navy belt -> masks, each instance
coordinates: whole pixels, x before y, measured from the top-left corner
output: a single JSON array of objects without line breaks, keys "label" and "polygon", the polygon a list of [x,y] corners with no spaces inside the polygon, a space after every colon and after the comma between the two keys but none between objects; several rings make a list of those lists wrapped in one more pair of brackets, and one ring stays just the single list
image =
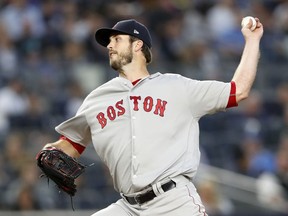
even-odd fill
[{"label": "navy belt", "polygon": [[[132,205],[138,204],[140,205],[149,201],[150,201],[156,197],[156,195],[153,190],[152,187],[150,191],[149,189],[146,193],[142,194],[139,194],[135,196],[124,196],[127,201],[128,202]],[[165,192],[166,192],[176,187],[176,183],[174,181],[170,180],[170,181],[161,185],[162,190]]]}]

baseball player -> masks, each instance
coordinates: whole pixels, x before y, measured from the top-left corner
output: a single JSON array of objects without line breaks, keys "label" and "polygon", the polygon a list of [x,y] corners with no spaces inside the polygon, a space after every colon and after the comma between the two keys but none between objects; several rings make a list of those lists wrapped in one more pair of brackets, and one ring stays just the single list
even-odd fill
[{"label": "baseball player", "polygon": [[57,126],[56,130],[61,136],[58,141],[46,144],[43,149],[56,148],[75,158],[79,157],[89,143],[93,143],[96,152],[108,168],[111,174],[115,188],[121,195],[121,199],[102,210],[97,212],[92,216],[190,216],[207,215],[204,207],[193,183],[193,178],[196,174],[200,159],[199,144],[199,132],[198,121],[202,116],[224,110],[235,106],[248,96],[256,74],[259,56],[259,46],[264,28],[257,17],[257,27],[253,32],[249,28],[252,24],[242,27],[242,33],[245,39],[245,44],[241,60],[231,81],[227,83],[218,81],[202,81],[190,79],[177,74],[151,73],[147,70],[147,66],[152,60],[151,48],[152,42],[148,29],[142,24],[133,19],[120,21],[112,28],[102,28],[97,30],[95,36],[97,42],[107,48],[109,55],[110,65],[119,75],[91,92],[86,98],[74,117],[71,118]]}]

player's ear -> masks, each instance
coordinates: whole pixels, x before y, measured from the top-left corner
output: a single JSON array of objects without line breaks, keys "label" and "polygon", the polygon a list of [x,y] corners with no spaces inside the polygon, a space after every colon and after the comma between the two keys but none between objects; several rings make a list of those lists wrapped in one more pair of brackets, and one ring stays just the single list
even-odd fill
[{"label": "player's ear", "polygon": [[144,45],[142,40],[137,40],[133,43],[136,44],[134,46],[134,50],[137,51],[141,51],[143,46]]}]

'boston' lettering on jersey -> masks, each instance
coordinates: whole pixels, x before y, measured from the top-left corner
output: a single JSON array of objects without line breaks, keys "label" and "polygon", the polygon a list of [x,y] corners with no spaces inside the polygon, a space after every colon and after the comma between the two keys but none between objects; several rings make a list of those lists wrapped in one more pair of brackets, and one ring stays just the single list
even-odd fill
[{"label": "'boston' lettering on jersey", "polygon": [[[167,101],[159,99],[154,99],[150,96],[145,97],[143,101],[142,100],[141,96],[130,96],[130,98],[129,98],[133,103],[133,110],[135,111],[139,111],[139,103],[142,102],[144,112],[149,112],[153,111],[154,114],[159,116],[164,117],[164,113],[166,108]],[[102,129],[107,125],[108,118],[111,121],[115,120],[117,116],[118,117],[122,115],[126,112],[126,110],[123,106],[123,99],[117,102],[116,102],[115,106],[108,106],[106,110],[106,115],[102,112],[98,113],[96,117]]]}]

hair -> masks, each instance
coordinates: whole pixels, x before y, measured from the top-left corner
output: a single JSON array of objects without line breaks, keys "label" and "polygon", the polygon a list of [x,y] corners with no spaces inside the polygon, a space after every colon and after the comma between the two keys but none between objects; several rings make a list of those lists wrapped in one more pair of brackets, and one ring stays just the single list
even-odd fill
[{"label": "hair", "polygon": [[[142,52],[146,60],[147,65],[148,64],[152,62],[152,53],[150,48],[143,42]],[[135,37],[130,35],[130,42],[133,43],[135,41],[140,40],[139,38]]]}]

